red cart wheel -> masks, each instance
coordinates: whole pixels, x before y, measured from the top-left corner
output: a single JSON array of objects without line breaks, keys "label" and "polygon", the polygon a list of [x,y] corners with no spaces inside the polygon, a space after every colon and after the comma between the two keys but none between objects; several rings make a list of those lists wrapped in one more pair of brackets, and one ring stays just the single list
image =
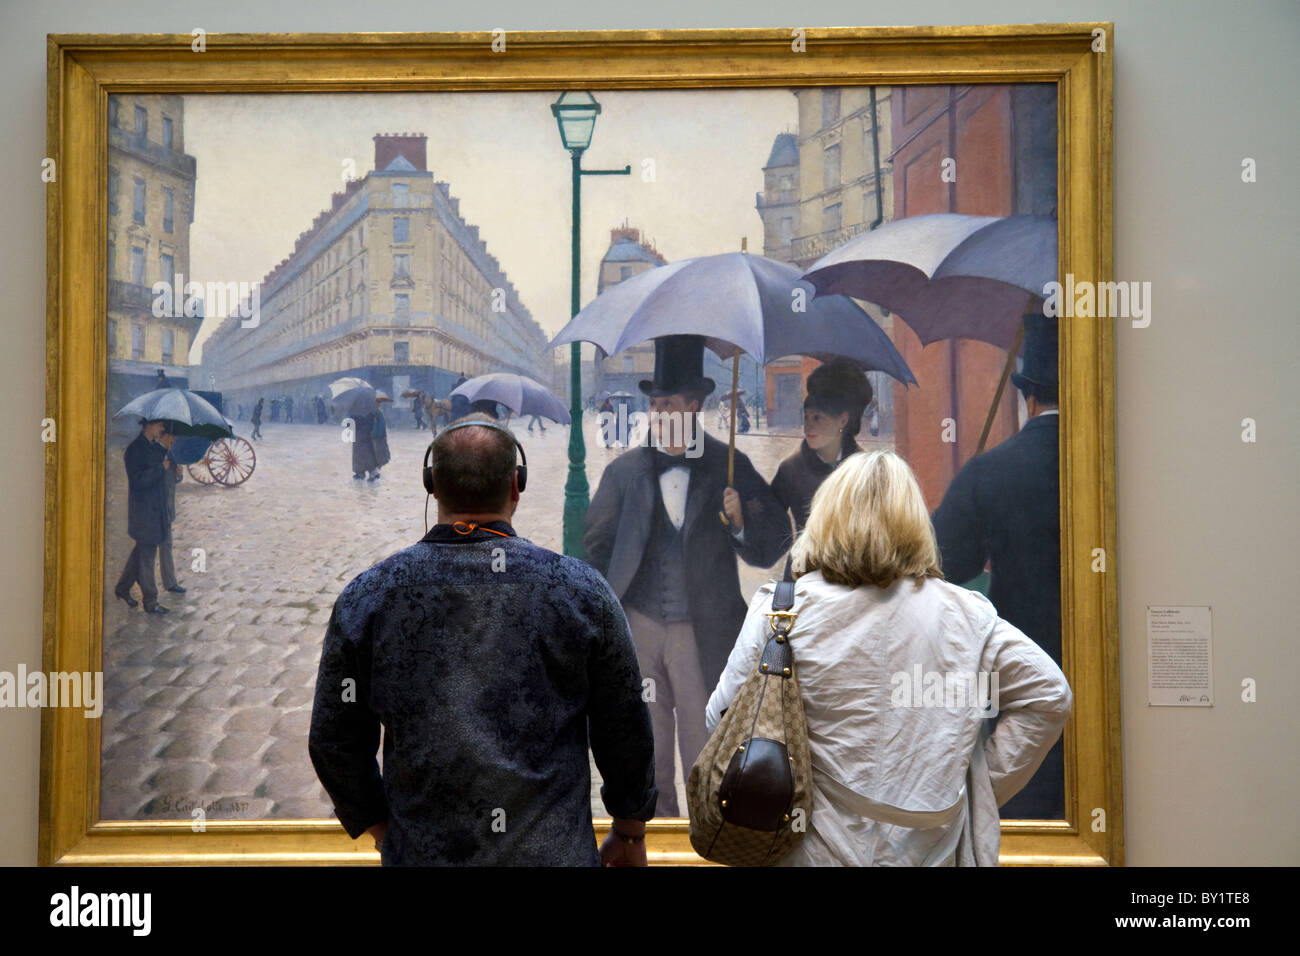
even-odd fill
[{"label": "red cart wheel", "polygon": [[191,477],[196,483],[204,485],[211,485],[216,481],[209,467],[209,459],[206,455],[204,458],[197,462],[188,466],[186,469]]},{"label": "red cart wheel", "polygon": [[234,486],[242,483],[252,474],[256,463],[256,456],[252,445],[245,438],[237,437],[226,439],[221,439],[213,443],[210,449],[208,458],[209,468],[215,481],[227,486]]}]

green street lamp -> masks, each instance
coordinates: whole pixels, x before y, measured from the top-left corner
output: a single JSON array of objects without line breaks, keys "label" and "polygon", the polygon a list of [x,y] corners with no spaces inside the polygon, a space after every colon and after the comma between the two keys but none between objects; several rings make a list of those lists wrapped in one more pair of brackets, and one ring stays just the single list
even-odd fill
[{"label": "green street lamp", "polygon": [[[581,177],[585,175],[630,175],[630,164],[619,170],[587,170],[581,168],[581,155],[590,145],[596,120],[601,108],[589,92],[567,91],[550,107],[556,119],[563,145],[570,152],[572,161],[571,300],[571,317],[580,312],[580,237]],[[589,486],[586,475],[581,386],[581,344],[575,341],[571,346],[570,394],[572,422],[569,435],[569,468],[566,482],[563,527],[563,548],[566,555],[584,558],[583,527],[589,500]]]}]

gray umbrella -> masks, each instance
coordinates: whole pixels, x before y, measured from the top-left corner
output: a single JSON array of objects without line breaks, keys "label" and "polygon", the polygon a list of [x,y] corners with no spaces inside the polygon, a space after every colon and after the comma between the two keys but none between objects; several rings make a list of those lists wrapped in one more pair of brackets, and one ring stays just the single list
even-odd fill
[{"label": "gray umbrella", "polygon": [[987,342],[1009,352],[981,434],[976,454],[984,449],[1004,389],[1023,336],[1023,315],[1041,308],[1047,284],[1058,280],[1057,221],[1051,217],[1021,215],[1003,218],[936,213],[897,220],[850,240],[818,261],[803,275],[822,294],[852,295],[890,309],[916,332],[923,345],[946,338],[967,338]]},{"label": "gray umbrella", "polygon": [[329,388],[333,403],[347,416],[355,418],[375,413],[377,409],[377,393],[374,387],[362,379],[355,377],[344,377],[330,384]]},{"label": "gray umbrella", "polygon": [[136,418],[150,421],[163,420],[170,424],[172,433],[178,436],[205,438],[211,441],[221,438],[233,436],[233,426],[212,404],[193,392],[178,388],[164,388],[148,392],[130,401],[115,413],[114,418]]},{"label": "gray umbrella", "polygon": [[873,302],[895,313],[915,331],[923,345],[946,338],[969,338],[987,342],[1005,350],[1013,347],[1025,313],[1039,308],[1046,284],[1058,279],[1057,226],[1055,218],[1038,216],[984,217],[954,214],[931,214],[900,219],[855,237],[814,263],[802,276],[822,295],[847,295]]},{"label": "gray umbrella", "polygon": [[461,395],[470,401],[494,401],[504,405],[517,415],[538,415],[563,424],[569,424],[572,418],[561,401],[539,383],[529,377],[511,373],[492,373],[471,378],[452,390],[449,395]]},{"label": "gray umbrella", "polygon": [[650,339],[673,334],[706,335],[709,347],[721,357],[734,357],[737,347],[763,365],[782,357],[798,354],[823,359],[839,356],[851,358],[867,369],[880,370],[903,383],[917,384],[914,376],[888,336],[859,305],[842,296],[816,297],[812,285],[801,281],[798,269],[785,263],[742,252],[687,259],[645,271],[606,290],[576,315],[551,343],[552,347],[575,341],[591,341],[610,355]]}]

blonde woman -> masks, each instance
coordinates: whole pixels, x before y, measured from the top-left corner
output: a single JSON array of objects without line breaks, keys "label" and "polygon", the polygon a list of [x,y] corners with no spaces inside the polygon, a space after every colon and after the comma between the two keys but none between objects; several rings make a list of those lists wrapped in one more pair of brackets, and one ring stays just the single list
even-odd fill
[{"label": "blonde woman", "polygon": [[[792,552],[797,619],[790,637],[806,713],[814,775],[814,807],[804,840],[783,865],[997,865],[1000,836],[998,809],[1027,783],[1060,733],[1071,711],[1072,693],[1060,669],[1030,638],[1000,618],[984,595],[944,582],[929,514],[911,468],[893,452],[849,455],[824,481],[814,495],[809,519]],[[705,712],[710,732],[756,664],[769,633],[767,622],[774,584],[756,592],[730,658]]]}]

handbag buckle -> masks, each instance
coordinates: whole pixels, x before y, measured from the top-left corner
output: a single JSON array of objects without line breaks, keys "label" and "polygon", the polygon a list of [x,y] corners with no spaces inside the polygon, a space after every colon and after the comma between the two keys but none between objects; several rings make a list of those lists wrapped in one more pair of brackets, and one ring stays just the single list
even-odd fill
[{"label": "handbag buckle", "polygon": [[[787,634],[791,630],[799,612],[795,611],[771,611],[765,613],[773,630],[782,635]],[[779,626],[776,619],[780,619],[784,622],[784,626]]]}]

